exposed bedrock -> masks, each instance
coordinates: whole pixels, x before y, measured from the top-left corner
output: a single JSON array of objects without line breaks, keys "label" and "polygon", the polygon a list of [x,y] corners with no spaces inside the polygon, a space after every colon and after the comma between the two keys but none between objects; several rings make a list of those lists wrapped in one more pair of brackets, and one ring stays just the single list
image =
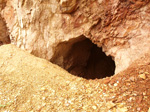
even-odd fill
[{"label": "exposed bedrock", "polygon": [[[125,69],[137,59],[141,57],[150,51],[150,23],[150,5],[149,0],[107,0],[56,0],[58,1],[50,0],[8,0],[5,8],[2,12],[2,15],[5,19],[10,32],[12,37],[11,42],[21,48],[24,49],[37,56],[51,61],[61,66],[70,72],[79,75],[80,73],[84,76],[89,69],[89,76],[94,70],[92,69],[105,69],[110,68],[107,66],[112,66],[109,71],[112,73],[104,73],[111,75],[115,70],[115,74]],[[103,58],[103,57],[112,56],[107,59],[99,60]],[[116,69],[112,60],[112,57],[115,62]],[[90,61],[95,58],[98,61]],[[103,67],[99,66],[102,61]],[[99,52],[93,55],[92,52]],[[109,64],[110,60],[111,60],[113,64]],[[103,71],[98,71],[103,74]],[[95,72],[94,74],[100,74]],[[108,65],[106,64],[108,61]],[[78,67],[74,66],[77,65]]]},{"label": "exposed bedrock", "polygon": [[[8,31],[5,20],[3,19],[1,15],[0,16],[0,45],[6,44],[10,43],[10,40]],[[3,10],[6,4],[6,0],[0,0],[0,13],[1,11],[2,10]]]}]

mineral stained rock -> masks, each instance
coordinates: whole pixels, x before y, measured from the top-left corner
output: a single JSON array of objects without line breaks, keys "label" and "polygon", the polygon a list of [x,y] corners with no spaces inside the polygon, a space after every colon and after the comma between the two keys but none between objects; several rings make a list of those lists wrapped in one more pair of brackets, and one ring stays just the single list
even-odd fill
[{"label": "mineral stained rock", "polygon": [[6,24],[3,18],[0,16],[0,45],[6,44],[10,43],[10,40],[8,30],[6,26]]},{"label": "mineral stained rock", "polygon": [[[5,44],[11,43],[10,42],[10,40],[8,30],[6,26],[6,24],[4,20],[0,14],[0,45]],[[0,0],[0,13],[2,9],[3,10],[6,4],[6,1],[4,0]]]},{"label": "mineral stained rock", "polygon": [[[56,53],[60,56],[62,56],[58,46],[62,43],[69,41],[74,38],[74,42],[68,44],[63,51],[68,51],[75,42],[79,41],[81,36],[88,38],[99,47],[101,47],[106,54],[111,56],[115,60],[116,67],[115,74],[125,69],[137,59],[141,57],[150,51],[150,46],[149,48],[150,40],[149,36],[150,32],[150,25],[148,24],[150,21],[150,5],[149,0],[111,0],[56,0],[58,1],[50,0],[7,0],[7,4],[2,12],[2,16],[4,17],[12,37],[11,39],[12,43],[23,49],[25,49],[31,53],[39,57],[44,58],[48,60],[55,59]],[[63,63],[64,57],[62,57],[58,63]],[[54,60],[55,62],[59,60]]]}]

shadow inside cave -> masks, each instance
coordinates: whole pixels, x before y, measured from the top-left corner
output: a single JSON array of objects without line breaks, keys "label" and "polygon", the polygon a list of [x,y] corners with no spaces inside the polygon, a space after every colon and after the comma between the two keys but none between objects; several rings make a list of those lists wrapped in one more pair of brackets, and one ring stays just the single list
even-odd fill
[{"label": "shadow inside cave", "polygon": [[57,51],[55,55],[53,57],[51,61],[52,62],[60,66],[66,70],[70,73],[77,76],[82,77],[86,79],[98,79],[112,76],[113,74],[114,76],[115,67],[115,63],[110,56],[106,56],[106,54],[101,50],[103,49],[96,46],[98,45],[93,44],[89,39],[83,36],[77,39],[73,39],[67,42],[63,42],[58,45],[56,49],[57,49]]}]

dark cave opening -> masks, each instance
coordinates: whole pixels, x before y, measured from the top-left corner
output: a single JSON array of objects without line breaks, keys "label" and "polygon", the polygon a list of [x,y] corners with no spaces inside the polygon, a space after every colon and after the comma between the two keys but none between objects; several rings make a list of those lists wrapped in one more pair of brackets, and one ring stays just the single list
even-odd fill
[{"label": "dark cave opening", "polygon": [[65,69],[70,73],[77,76],[82,77],[86,79],[98,79],[112,76],[113,74],[114,76],[115,67],[115,63],[110,56],[106,56],[104,52],[103,53],[102,48],[97,47],[97,45],[93,44],[90,40],[83,36],[77,39],[73,39],[67,42],[64,42],[60,44],[56,47],[56,52],[51,61],[52,62],[60,66]]}]

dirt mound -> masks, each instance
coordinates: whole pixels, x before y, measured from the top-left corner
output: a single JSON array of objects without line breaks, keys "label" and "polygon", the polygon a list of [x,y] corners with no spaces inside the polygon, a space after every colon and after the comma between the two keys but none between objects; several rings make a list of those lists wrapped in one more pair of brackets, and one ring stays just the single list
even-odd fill
[{"label": "dirt mound", "polygon": [[38,58],[12,45],[4,45],[0,47],[0,107],[0,111],[23,112],[57,112],[93,112],[139,112],[146,112],[150,111],[150,74],[150,65],[146,64],[142,65],[135,63],[129,68],[125,71],[119,74],[109,77],[102,79],[89,80],[74,76],[70,74],[66,71],[59,67],[43,59]]}]

